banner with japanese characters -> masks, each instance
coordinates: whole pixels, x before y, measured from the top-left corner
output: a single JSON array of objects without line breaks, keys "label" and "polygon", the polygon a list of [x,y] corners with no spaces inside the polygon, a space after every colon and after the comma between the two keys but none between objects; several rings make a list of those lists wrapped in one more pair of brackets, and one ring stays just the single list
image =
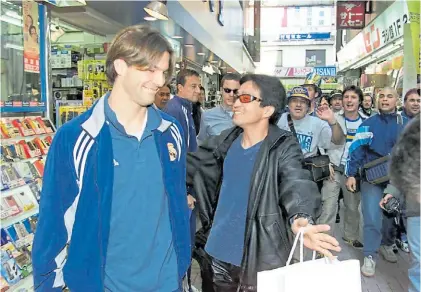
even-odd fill
[{"label": "banner with japanese characters", "polygon": [[359,1],[343,2],[337,1],[337,29],[360,29],[364,28],[365,24],[365,1]]},{"label": "banner with japanese characters", "polygon": [[339,70],[342,70],[348,66],[378,51],[387,45],[395,42],[398,40],[403,38],[403,28],[405,24],[410,23],[408,8],[404,1],[396,1],[386,9],[383,13],[379,15],[337,53]]},{"label": "banner with japanese characters", "polygon": [[38,3],[31,0],[25,0],[22,2],[23,14],[23,25],[24,47],[23,56],[24,54],[24,71],[27,72],[39,73],[39,61],[40,49],[39,40],[38,9]]}]

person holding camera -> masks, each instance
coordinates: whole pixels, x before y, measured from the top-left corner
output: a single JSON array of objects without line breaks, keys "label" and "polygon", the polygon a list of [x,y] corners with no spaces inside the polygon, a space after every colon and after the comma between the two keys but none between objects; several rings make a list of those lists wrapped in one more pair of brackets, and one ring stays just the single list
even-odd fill
[{"label": "person holding camera", "polygon": [[357,188],[356,176],[361,172],[361,200],[364,225],[364,262],[361,271],[364,276],[371,277],[375,275],[375,270],[378,250],[388,262],[397,262],[397,258],[393,251],[394,236],[382,236],[382,233],[386,235],[397,229],[394,226],[394,218],[383,214],[381,208],[377,205],[381,199],[388,180],[388,172],[387,168],[389,155],[399,136],[408,120],[397,113],[396,108],[397,107],[398,95],[394,88],[386,87],[379,92],[379,105],[380,113],[364,121],[359,127],[355,136],[354,140],[349,148],[349,155],[345,170],[345,174],[347,177],[346,187],[351,192],[356,192]]},{"label": "person holding camera", "polygon": [[410,266],[408,270],[409,283],[409,292],[420,291],[420,194],[420,117],[418,114],[408,125],[394,148],[392,154],[390,169],[390,176],[391,182],[386,189],[384,198],[380,202],[380,207],[388,212],[398,213],[403,206],[406,210],[406,227],[410,250]]}]

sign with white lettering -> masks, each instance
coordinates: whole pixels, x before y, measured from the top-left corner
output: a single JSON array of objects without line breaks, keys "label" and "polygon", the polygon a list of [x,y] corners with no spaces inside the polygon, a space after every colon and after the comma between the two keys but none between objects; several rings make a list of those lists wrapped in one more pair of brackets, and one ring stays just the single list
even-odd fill
[{"label": "sign with white lettering", "polygon": [[363,1],[354,2],[354,1],[349,2],[345,2],[337,1],[337,29],[359,29],[364,28],[365,20],[365,2]]},{"label": "sign with white lettering", "polygon": [[323,40],[330,39],[331,35],[332,34],[330,32],[324,33],[315,32],[317,33],[309,33],[289,34],[281,34],[279,37],[279,39],[283,41],[286,40]]},{"label": "sign with white lettering", "polygon": [[408,8],[403,1],[396,1],[381,14],[376,18],[357,35],[341,50],[337,54],[340,71],[341,70],[353,64],[367,56],[379,50],[388,44],[403,36],[403,27],[405,23],[409,23]]},{"label": "sign with white lettering", "polygon": [[323,76],[336,76],[336,67],[332,66],[328,66],[330,67],[315,67],[314,70],[318,75]]}]

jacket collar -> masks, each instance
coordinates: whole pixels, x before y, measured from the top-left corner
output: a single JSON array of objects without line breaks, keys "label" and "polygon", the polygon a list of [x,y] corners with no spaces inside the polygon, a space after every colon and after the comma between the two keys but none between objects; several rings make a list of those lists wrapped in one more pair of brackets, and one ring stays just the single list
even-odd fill
[{"label": "jacket collar", "polygon": [[[91,136],[95,138],[98,136],[102,128],[105,123],[105,102],[110,94],[110,92],[100,98],[91,109],[91,114],[89,118],[82,124],[82,128]],[[161,132],[165,131],[169,128],[172,123],[170,120],[166,120],[161,113],[161,122],[157,130]],[[156,109],[159,111],[155,105],[151,105]]]},{"label": "jacket collar", "polygon": [[[234,141],[243,131],[243,129],[239,127],[235,127],[230,130],[220,135],[223,135],[221,144],[216,147],[214,154],[218,157],[225,157],[226,154]],[[280,142],[281,138],[289,134],[290,133],[281,129],[276,125],[270,124],[268,134],[264,140],[262,146],[267,145],[269,150],[276,146]]]}]

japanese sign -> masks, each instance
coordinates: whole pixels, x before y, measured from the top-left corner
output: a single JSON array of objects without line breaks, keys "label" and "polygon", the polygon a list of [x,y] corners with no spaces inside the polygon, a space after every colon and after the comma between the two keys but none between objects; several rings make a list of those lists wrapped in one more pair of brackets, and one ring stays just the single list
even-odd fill
[{"label": "japanese sign", "polygon": [[377,51],[400,38],[403,37],[403,28],[405,23],[409,23],[408,8],[402,1],[396,1],[381,14],[370,23],[341,50],[337,54],[340,71],[365,57]]},{"label": "japanese sign", "polygon": [[337,1],[337,29],[359,29],[364,28],[365,22],[365,3],[361,1],[355,2],[341,2]]},{"label": "japanese sign", "polygon": [[315,40],[330,39],[330,37],[331,35],[329,31],[328,33],[311,33],[287,34],[281,34],[279,37],[280,40]]},{"label": "japanese sign", "polygon": [[291,78],[304,77],[309,73],[313,71],[313,67],[278,67],[274,69],[274,71],[273,75],[277,77],[284,77]]},{"label": "japanese sign", "polygon": [[27,72],[39,73],[39,54],[40,50],[39,39],[38,12],[38,3],[29,0],[27,1],[23,1],[22,5],[23,11],[23,25],[24,47],[24,71]]}]

